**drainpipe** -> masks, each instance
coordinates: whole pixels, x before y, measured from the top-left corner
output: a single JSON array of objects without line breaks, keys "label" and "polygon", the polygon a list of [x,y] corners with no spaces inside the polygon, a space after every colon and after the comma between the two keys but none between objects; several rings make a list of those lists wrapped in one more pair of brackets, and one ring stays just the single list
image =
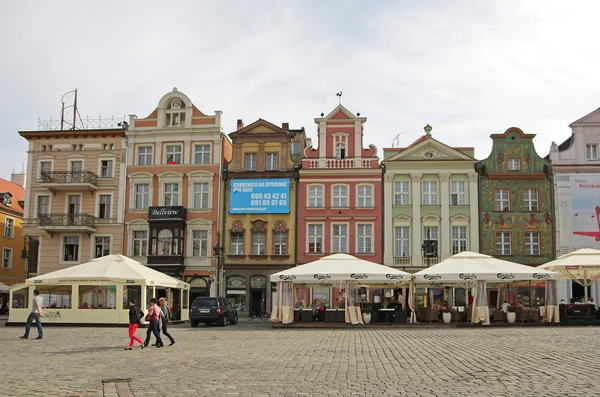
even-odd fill
[{"label": "drainpipe", "polygon": [[299,213],[298,207],[299,191],[299,172],[302,167],[302,163],[294,165],[295,190],[295,226],[296,224],[295,233],[295,239],[294,262],[294,266],[298,266],[298,233],[299,227],[298,229]]},{"label": "drainpipe", "polygon": [[121,169],[120,180],[119,184],[121,183],[125,184],[122,189],[119,189],[119,201],[122,206],[122,216],[123,216],[121,224],[121,253],[126,256],[128,254],[127,247],[124,245],[125,241],[125,216],[127,212],[126,191],[127,193],[127,180],[128,158],[128,138],[127,133],[129,125],[126,121],[124,121],[117,124],[122,128],[124,134],[125,154],[124,165]]},{"label": "drainpipe", "polygon": [[385,266],[384,260],[385,250],[385,223],[383,217],[385,209],[385,199],[384,201],[385,184],[384,186],[385,180],[386,168],[385,164],[381,163],[380,165],[382,170],[381,177],[381,187],[380,191],[381,201],[380,220],[381,224],[381,242],[382,262]]},{"label": "drainpipe", "polygon": [[[220,212],[218,209],[217,222],[217,238],[216,245],[222,248],[220,251],[220,256],[217,256],[216,270],[217,282],[217,296],[222,296],[223,273],[224,273],[223,269],[225,250],[222,241],[224,241],[224,232],[226,219],[225,206],[225,201],[227,197],[226,192],[222,192],[222,181],[224,181],[226,177],[226,171],[223,163],[224,161],[224,149],[223,149],[225,137],[223,131],[220,134],[220,157],[218,183],[218,194],[219,200],[222,206]],[[219,234],[219,221],[222,221],[221,230]]]}]

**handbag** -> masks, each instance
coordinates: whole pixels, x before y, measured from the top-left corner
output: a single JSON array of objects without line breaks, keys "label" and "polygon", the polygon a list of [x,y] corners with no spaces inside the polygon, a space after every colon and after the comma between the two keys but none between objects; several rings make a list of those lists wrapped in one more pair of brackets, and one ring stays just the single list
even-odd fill
[{"label": "handbag", "polygon": [[148,322],[152,320],[152,318],[149,312],[145,317],[145,321],[149,321]]}]

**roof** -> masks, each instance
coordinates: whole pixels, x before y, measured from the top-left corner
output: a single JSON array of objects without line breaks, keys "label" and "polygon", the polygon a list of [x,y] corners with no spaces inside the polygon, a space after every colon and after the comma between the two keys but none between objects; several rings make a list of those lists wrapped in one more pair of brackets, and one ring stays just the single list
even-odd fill
[{"label": "roof", "polygon": [[0,209],[23,215],[24,209],[19,203],[19,201],[24,201],[25,197],[25,192],[22,186],[19,185],[4,179],[0,178],[0,192],[7,192],[12,195],[10,207],[5,205],[0,201]]}]

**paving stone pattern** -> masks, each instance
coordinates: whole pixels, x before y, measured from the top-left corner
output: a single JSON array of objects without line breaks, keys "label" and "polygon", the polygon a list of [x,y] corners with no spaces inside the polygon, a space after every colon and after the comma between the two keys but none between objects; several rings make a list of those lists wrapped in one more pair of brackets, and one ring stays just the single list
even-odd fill
[{"label": "paving stone pattern", "polygon": [[[0,327],[0,338],[2,349],[3,378],[0,387],[0,396],[108,396],[112,397],[173,396],[409,396],[417,397],[464,396],[599,396],[600,351],[600,327],[562,327],[474,329],[271,329],[269,323],[254,322],[224,327],[204,327],[192,328],[187,325],[173,326],[169,329],[177,341],[172,347],[123,350],[127,341],[127,328],[45,328],[45,340],[21,340],[22,328]],[[38,336],[33,328],[31,337]]]}]

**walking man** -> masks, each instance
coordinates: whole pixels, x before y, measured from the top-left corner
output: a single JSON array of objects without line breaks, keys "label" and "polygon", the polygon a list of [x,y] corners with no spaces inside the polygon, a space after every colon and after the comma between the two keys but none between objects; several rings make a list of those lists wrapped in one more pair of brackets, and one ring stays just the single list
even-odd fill
[{"label": "walking man", "polygon": [[38,337],[34,339],[43,339],[43,331],[41,321],[42,316],[43,318],[41,307],[42,309],[43,300],[41,296],[39,296],[39,292],[36,288],[33,292],[34,296],[32,304],[32,310],[28,317],[26,322],[25,335],[19,337],[23,339],[28,339],[32,320],[35,320],[38,332]]},{"label": "walking man", "polygon": [[169,347],[175,343],[174,339],[168,331],[168,324],[171,319],[171,313],[167,303],[169,302],[162,296],[159,301],[161,311],[162,333],[169,338],[170,342]]},{"label": "walking man", "polygon": [[161,311],[156,303],[156,299],[152,298],[150,301],[151,305],[148,312],[147,319],[149,322],[149,326],[146,339],[143,346],[147,347],[149,345],[151,337],[152,332],[156,338],[156,347],[159,348],[164,346],[163,342],[160,335],[159,324]]}]

